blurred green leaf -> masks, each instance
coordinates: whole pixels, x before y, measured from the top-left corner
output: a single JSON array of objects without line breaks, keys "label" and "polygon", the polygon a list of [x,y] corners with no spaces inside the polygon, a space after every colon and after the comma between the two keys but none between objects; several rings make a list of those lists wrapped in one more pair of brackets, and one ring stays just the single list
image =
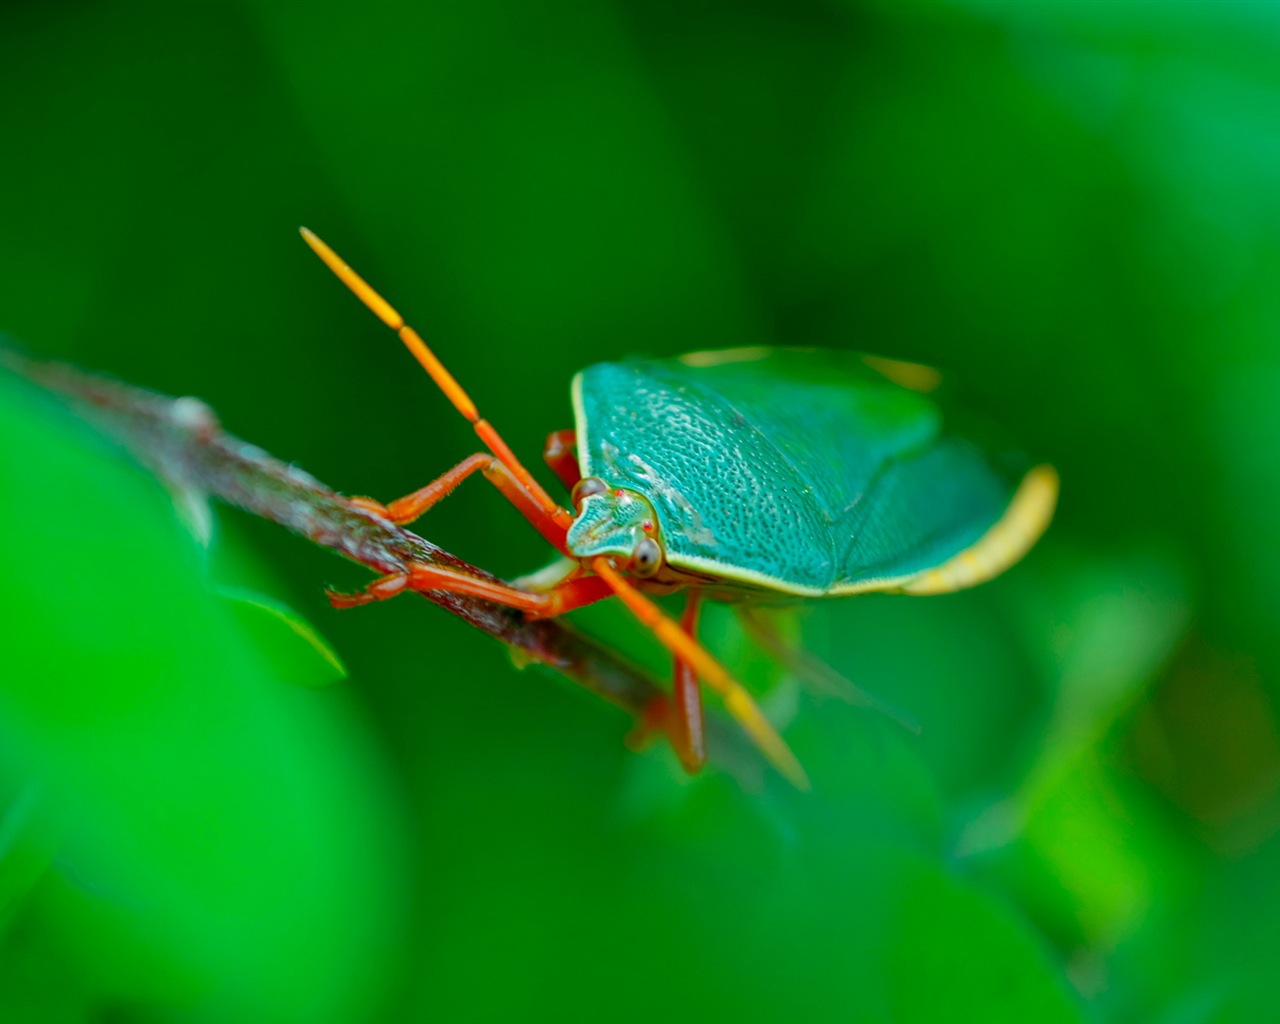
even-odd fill
[{"label": "blurred green leaf", "polygon": [[[274,659],[272,667],[277,678],[303,685],[326,685],[346,677],[346,670],[337,654],[310,624],[280,602],[260,593],[222,586],[218,592],[227,600],[240,627],[248,636],[265,640],[260,646],[267,657]],[[292,633],[298,642],[289,645],[287,633]]]},{"label": "blurred green leaf", "polygon": [[[308,257],[293,229],[317,228],[418,325],[520,455],[532,463],[547,431],[570,425],[569,379],[591,361],[757,342],[848,347],[940,364],[1025,446],[1062,470],[1062,506],[1047,542],[1007,576],[975,592],[922,600],[872,597],[800,610],[806,646],[856,683],[918,717],[921,735],[807,692],[751,650],[727,615],[709,615],[708,639],[768,700],[816,781],[805,797],[766,781],[746,794],[712,768],[690,780],[663,748],[629,754],[623,717],[540,669],[516,674],[499,646],[415,601],[333,615],[317,584],[359,585],[364,575],[266,525],[221,516],[208,551],[188,538],[164,493],[107,446],[24,392],[0,393],[0,798],[0,890],[9,908],[0,971],[0,1016],[7,1020],[153,1019],[184,1000],[210,1017],[383,1019],[1096,1020],[1198,1024],[1276,1019],[1279,638],[1275,625],[1280,292],[1280,20],[1274,2],[1066,3],[1057,0],[693,5],[651,0],[297,5],[251,0],[226,5],[6,5],[0,15],[2,231],[3,326],[43,352],[213,404],[230,428],[352,493],[402,495],[473,451],[476,440],[385,331]],[[423,532],[483,566],[513,577],[545,561],[545,545],[480,486],[433,508]],[[574,619],[665,679],[668,660],[622,613],[602,607]],[[314,690],[335,667],[274,611],[280,597],[318,627],[351,670],[351,687]],[[384,1004],[356,996],[362,978],[391,980]],[[266,611],[220,597],[226,585],[266,596]]]},{"label": "blurred green leaf", "polygon": [[[301,665],[313,680],[320,655],[298,620],[276,610],[273,629],[245,626],[242,615],[206,577],[203,553],[178,522],[162,488],[81,425],[11,377],[0,378],[0,435],[25,441],[0,448],[0,491],[25,497],[0,506],[6,580],[23,582],[3,592],[5,685],[0,693],[3,780],[31,795],[8,812],[16,836],[24,806],[57,838],[53,870],[27,898],[27,913],[35,915],[89,990],[109,998],[198,1005],[222,1019],[350,1020],[379,995],[380,948],[395,920],[392,901],[397,875],[389,797],[359,720],[341,699],[295,688]],[[3,861],[8,878],[19,877],[21,850],[10,843]]]}]

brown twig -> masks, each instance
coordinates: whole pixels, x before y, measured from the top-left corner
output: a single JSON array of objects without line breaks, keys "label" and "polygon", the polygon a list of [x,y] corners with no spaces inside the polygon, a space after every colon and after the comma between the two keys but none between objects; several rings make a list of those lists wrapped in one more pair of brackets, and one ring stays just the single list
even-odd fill
[{"label": "brown twig", "polygon": [[[410,562],[428,563],[489,580],[496,578],[415,534],[351,502],[296,467],[281,462],[260,449],[224,432],[212,410],[198,399],[169,397],[60,364],[37,362],[0,349],[0,364],[69,400],[72,408],[127,447],[178,493],[214,496],[278,524],[382,575],[403,571]],[[608,648],[555,620],[530,620],[508,608],[468,596],[426,591],[422,596],[507,645],[522,658],[548,665],[589,691],[639,717],[661,691],[637,669]],[[729,731],[713,727],[710,739],[720,764],[754,777],[759,763]]]}]

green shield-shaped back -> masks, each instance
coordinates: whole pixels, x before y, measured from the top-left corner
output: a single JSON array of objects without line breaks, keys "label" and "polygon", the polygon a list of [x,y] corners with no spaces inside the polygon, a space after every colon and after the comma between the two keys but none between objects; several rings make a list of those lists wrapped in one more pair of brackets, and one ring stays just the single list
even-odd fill
[{"label": "green shield-shaped back", "polygon": [[852,352],[760,349],[593,365],[574,380],[580,469],[614,486],[632,488],[651,498],[659,519],[668,562],[676,567],[768,589],[815,595],[888,588],[943,565],[977,544],[1006,515],[1027,465],[1025,459],[981,445],[957,431],[931,398],[893,383]]}]

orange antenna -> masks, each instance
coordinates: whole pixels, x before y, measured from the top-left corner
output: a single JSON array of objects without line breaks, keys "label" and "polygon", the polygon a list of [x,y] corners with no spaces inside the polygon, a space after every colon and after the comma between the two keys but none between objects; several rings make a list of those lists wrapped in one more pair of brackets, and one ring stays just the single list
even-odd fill
[{"label": "orange antenna", "polygon": [[[700,679],[720,695],[728,711],[776,768],[798,788],[809,789],[809,780],[802,766],[747,692],[709,652],[622,576],[604,557],[596,557],[591,566],[636,618],[674,655],[693,669]],[[558,505],[532,476],[493,427],[479,413],[474,402],[411,326],[407,325],[400,314],[309,229],[302,227],[299,232],[310,247],[344,284],[397,335],[453,405],[471,423],[480,439],[558,526],[566,530],[573,522],[572,514]]]},{"label": "orange antenna", "polygon": [[392,329],[453,405],[473,426],[478,436],[495,456],[530,493],[544,510],[552,515],[560,526],[567,528],[573,517],[555,502],[521,463],[510,448],[488,421],[481,417],[474,402],[417,333],[387,301],[343,261],[327,244],[306,227],[300,227],[300,232],[304,240],[337,277],[380,319]]},{"label": "orange antenna", "polygon": [[693,668],[699,678],[722,698],[725,707],[768,759],[784,776],[800,789],[810,789],[810,782],[802,765],[765,717],[751,696],[705,648],[640,592],[602,555],[592,559],[592,568],[608,585],[628,609],[647,627],[672,654]]}]

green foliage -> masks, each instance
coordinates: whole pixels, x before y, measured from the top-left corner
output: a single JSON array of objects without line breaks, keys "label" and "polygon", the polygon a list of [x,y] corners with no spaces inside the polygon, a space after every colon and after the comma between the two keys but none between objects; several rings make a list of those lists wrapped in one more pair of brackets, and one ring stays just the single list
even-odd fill
[{"label": "green foliage", "polygon": [[[317,265],[293,232],[308,223],[418,323],[487,414],[531,462],[546,431],[569,425],[568,379],[593,360],[775,342],[875,351],[944,366],[989,415],[1062,470],[1064,502],[1047,542],[1009,575],[974,592],[927,599],[868,597],[806,610],[788,626],[833,667],[921,720],[922,736],[800,689],[750,651],[728,615],[710,612],[707,641],[765,695],[816,783],[806,796],[770,778],[757,793],[715,772],[686,780],[665,751],[627,752],[621,715],[538,669],[517,674],[499,646],[418,600],[333,614],[319,584],[359,585],[363,575],[271,527],[220,511],[206,549],[150,476],[31,390],[0,378],[0,1012],[6,1020],[729,1020],[1250,1022],[1280,1017],[1271,968],[1280,949],[1280,737],[1273,708],[1280,671],[1280,472],[1273,415],[1279,399],[1280,26],[1272,3],[671,3],[654,0],[303,5],[249,0],[223,5],[8,5],[0,15],[1,165],[0,325],[32,349],[174,393],[199,392],[234,431],[347,491],[394,498],[472,452],[476,441],[386,332]],[[507,577],[540,565],[545,546],[479,483],[432,511],[424,534]],[[578,620],[660,674],[665,661],[615,607]]]},{"label": "green foliage", "polygon": [[[199,1001],[218,1019],[349,1019],[365,1010],[371,995],[367,964],[395,922],[391,803],[364,730],[340,695],[299,688],[341,671],[313,637],[302,636],[278,615],[253,623],[246,596],[228,597],[208,579],[207,554],[180,524],[163,488],[66,415],[8,377],[0,379],[0,435],[25,440],[0,451],[5,510],[4,686],[0,692],[3,787],[9,798],[0,884],[9,928],[3,998],[32,1006],[35,1021],[53,996],[68,1006]],[[38,957],[61,964],[55,977],[28,977],[13,960]]]}]

